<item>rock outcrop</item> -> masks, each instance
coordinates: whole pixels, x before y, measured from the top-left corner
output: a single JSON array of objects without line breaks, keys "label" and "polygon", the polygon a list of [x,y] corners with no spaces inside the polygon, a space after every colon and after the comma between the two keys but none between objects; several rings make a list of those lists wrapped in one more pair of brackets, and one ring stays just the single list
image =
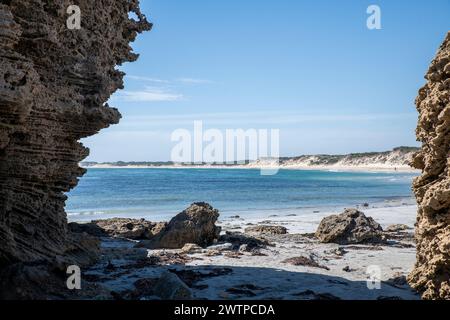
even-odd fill
[{"label": "rock outcrop", "polygon": [[111,237],[124,238],[135,240],[149,240],[163,230],[167,224],[166,222],[151,222],[144,219],[118,218],[110,218],[112,219],[94,220],[89,223],[69,223],[69,230],[76,232],[84,232],[97,237],[102,237],[107,236]]},{"label": "rock outcrop", "polygon": [[253,226],[245,228],[245,233],[252,234],[264,234],[275,235],[286,234],[287,232],[287,228],[282,226],[262,225],[256,225],[258,226]]},{"label": "rock outcrop", "polygon": [[[134,40],[138,33],[151,27],[139,9],[137,0],[107,0],[99,1],[83,0],[75,1],[81,11],[81,29],[68,29],[67,22],[69,15],[66,11],[73,1],[19,0],[0,1],[0,265],[38,260],[50,260],[72,249],[68,237],[66,216],[64,209],[66,197],[64,193],[73,188],[85,170],[78,166],[79,161],[88,156],[88,151],[78,140],[94,134],[101,129],[118,122],[121,116],[117,110],[108,106],[106,102],[112,93],[123,86],[123,73],[115,68],[126,61],[136,61],[137,55],[133,53],[129,43]],[[137,15],[137,20],[129,19],[130,11]]]},{"label": "rock outcrop", "polygon": [[335,243],[344,245],[346,244],[369,243],[376,243],[382,241],[382,227],[370,217],[366,217],[363,212],[361,212],[355,209],[346,209],[344,212],[338,215],[332,215],[324,218],[321,222],[315,234],[315,235],[321,242],[328,243]]},{"label": "rock outcrop", "polygon": [[173,218],[171,220],[164,229],[151,240],[145,241],[141,241],[137,246],[153,249],[159,248],[174,249],[182,248],[185,244],[190,243],[196,244],[203,247],[213,244],[219,237],[220,231],[220,227],[216,226],[215,224],[219,216],[219,211],[206,203],[198,202],[200,203],[194,203]]},{"label": "rock outcrop", "polygon": [[425,86],[420,89],[416,102],[419,118],[416,132],[418,140],[422,142],[422,147],[413,160],[412,165],[417,168],[422,170],[422,174],[414,180],[413,187],[418,204],[418,214],[416,226],[417,256],[417,261],[414,269],[408,278],[409,284],[421,292],[424,299],[450,299],[450,144],[450,32],[446,38],[431,65],[426,76],[427,82]]}]

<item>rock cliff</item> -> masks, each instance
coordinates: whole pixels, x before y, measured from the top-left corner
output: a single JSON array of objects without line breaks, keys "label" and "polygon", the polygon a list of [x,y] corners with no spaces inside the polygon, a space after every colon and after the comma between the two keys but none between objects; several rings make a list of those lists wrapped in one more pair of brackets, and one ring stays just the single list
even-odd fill
[{"label": "rock cliff", "polygon": [[[74,250],[70,240],[64,208],[66,197],[64,193],[74,187],[85,170],[78,166],[79,161],[88,156],[88,151],[78,140],[96,133],[100,130],[119,121],[120,115],[117,110],[108,106],[106,102],[112,93],[123,86],[123,72],[117,70],[116,66],[128,61],[133,61],[138,58],[129,45],[141,31],[152,28],[140,11],[137,0],[105,0],[99,1],[83,0],[75,1],[81,11],[81,29],[68,29],[67,20],[71,14],[66,11],[73,2],[66,0],[0,0],[0,266],[17,262],[48,261]],[[135,19],[129,18],[130,13],[134,13]]]},{"label": "rock cliff", "polygon": [[414,180],[413,187],[419,207],[416,228],[417,252],[417,260],[414,271],[409,275],[409,281],[412,286],[422,292],[425,299],[450,299],[450,160],[450,31],[431,64],[426,76],[427,82],[425,86],[420,89],[416,102],[419,113],[419,119],[416,132],[418,140],[422,142],[422,148],[413,160],[413,166],[422,170],[422,175]]}]

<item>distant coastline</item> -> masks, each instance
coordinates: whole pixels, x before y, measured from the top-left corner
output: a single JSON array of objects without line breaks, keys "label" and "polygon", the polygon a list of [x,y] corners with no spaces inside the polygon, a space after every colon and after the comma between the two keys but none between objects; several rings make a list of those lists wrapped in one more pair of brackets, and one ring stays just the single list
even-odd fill
[{"label": "distant coastline", "polygon": [[419,170],[413,168],[409,165],[414,155],[420,149],[415,147],[397,147],[390,151],[378,152],[354,153],[343,155],[305,155],[294,157],[281,157],[278,162],[274,159],[259,159],[255,161],[243,161],[239,163],[227,164],[219,164],[209,163],[195,164],[175,163],[170,161],[162,162],[126,162],[122,161],[112,162],[81,162],[80,166],[84,168],[123,169],[155,168],[168,169],[249,169],[272,168],[299,170],[317,170],[340,171],[357,171],[418,172]]}]

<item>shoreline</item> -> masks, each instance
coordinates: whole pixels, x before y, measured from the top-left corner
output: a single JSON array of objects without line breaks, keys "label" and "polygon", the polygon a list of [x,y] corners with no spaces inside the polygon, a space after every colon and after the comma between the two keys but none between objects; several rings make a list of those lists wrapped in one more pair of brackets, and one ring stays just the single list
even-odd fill
[{"label": "shoreline", "polygon": [[104,165],[98,164],[100,165],[86,166],[81,167],[85,169],[172,169],[176,170],[185,169],[202,169],[206,170],[217,169],[227,169],[232,170],[236,169],[247,170],[300,170],[311,170],[333,172],[361,172],[404,173],[420,173],[420,169],[415,169],[408,166],[305,166],[262,166],[242,165],[222,166],[218,165],[184,166],[150,166],[130,165],[124,166]]},{"label": "shoreline", "polygon": [[[384,210],[409,207],[416,209],[415,199],[412,197],[403,197],[396,199],[387,199],[380,201],[370,203],[369,207],[365,207],[361,204],[357,204],[317,206],[298,208],[277,208],[275,207],[271,208],[259,209],[237,210],[229,208],[220,210],[221,216],[219,219],[219,223],[233,217],[238,216],[245,220],[257,221],[259,219],[265,220],[276,217],[292,217],[291,221],[300,218],[322,217],[342,212],[346,208],[350,208],[354,207],[363,211]],[[145,213],[135,213],[125,212],[115,213],[102,210],[87,213],[67,212],[69,222],[73,222],[82,223],[94,220],[100,220],[114,218],[127,218],[138,219],[143,218],[150,221],[159,222],[169,220],[178,209],[175,209],[169,212],[157,214]]]},{"label": "shoreline", "polygon": [[[407,205],[403,206],[376,208],[361,208],[363,212],[381,224],[383,228],[393,224],[406,224],[409,230],[392,234],[386,243],[373,244],[340,245],[332,243],[321,243],[311,235],[316,229],[322,218],[330,213],[324,212],[313,217],[295,216],[260,217],[253,219],[242,217],[222,217],[218,223],[222,228],[222,233],[235,232],[246,234],[245,228],[257,225],[267,225],[287,227],[287,234],[260,234],[257,238],[267,240],[270,244],[256,252],[232,251],[228,249],[214,249],[227,244],[214,245],[200,251],[186,252],[180,249],[147,249],[135,247],[136,241],[118,238],[102,238],[103,259],[85,273],[91,278],[100,279],[104,287],[115,292],[142,294],[139,284],[143,281],[156,281],[169,271],[188,283],[193,299],[237,300],[260,299],[314,300],[321,299],[367,300],[400,299],[414,300],[421,298],[408,285],[404,279],[414,266],[416,250],[413,235],[417,206]],[[371,290],[368,286],[368,267],[377,266],[380,271],[380,288]],[[150,266],[130,268],[145,257],[149,259],[174,259],[181,262],[167,262]],[[285,262],[290,259],[303,256],[315,260],[319,265],[293,265]],[[152,294],[144,299],[159,299]]]}]

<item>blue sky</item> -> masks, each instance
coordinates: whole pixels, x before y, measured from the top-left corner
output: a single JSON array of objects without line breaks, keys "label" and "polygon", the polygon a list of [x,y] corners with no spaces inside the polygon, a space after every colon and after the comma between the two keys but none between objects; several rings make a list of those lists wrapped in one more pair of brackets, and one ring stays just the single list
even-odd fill
[{"label": "blue sky", "polygon": [[[387,150],[400,145],[416,145],[414,131],[417,118],[414,102],[418,90],[424,83],[423,77],[436,51],[450,27],[450,0],[418,1],[367,1],[233,0],[214,1],[206,0],[142,0],[141,9],[154,24],[153,30],[139,36],[132,48],[141,55],[138,61],[120,66],[126,72],[125,89],[117,92],[108,103],[118,108],[123,116],[121,123],[104,130],[100,134],[81,141],[92,150],[88,161],[151,161],[168,160],[174,143],[170,141],[171,132],[179,128],[192,129],[194,120],[202,120],[205,128],[233,129],[266,128],[280,129],[280,153],[284,156],[321,153],[342,153]],[[381,9],[382,30],[370,30],[366,27],[367,7],[376,3]]]}]

